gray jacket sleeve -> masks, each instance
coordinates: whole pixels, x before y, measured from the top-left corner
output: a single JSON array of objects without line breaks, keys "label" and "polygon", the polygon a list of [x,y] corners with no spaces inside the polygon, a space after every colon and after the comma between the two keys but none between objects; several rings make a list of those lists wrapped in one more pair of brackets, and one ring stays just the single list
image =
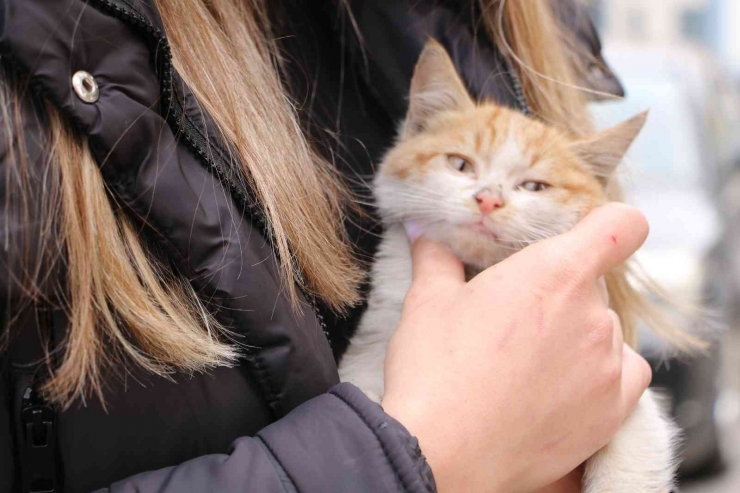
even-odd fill
[{"label": "gray jacket sleeve", "polygon": [[428,493],[436,491],[433,475],[416,441],[401,424],[383,412],[382,408],[368,399],[355,387],[349,384],[339,384],[328,393],[304,403],[282,419],[265,428],[254,437],[243,437],[234,442],[228,454],[203,456],[173,467],[140,474],[116,483],[95,493],[135,493],[244,492],[257,493],[322,492],[393,492]]}]

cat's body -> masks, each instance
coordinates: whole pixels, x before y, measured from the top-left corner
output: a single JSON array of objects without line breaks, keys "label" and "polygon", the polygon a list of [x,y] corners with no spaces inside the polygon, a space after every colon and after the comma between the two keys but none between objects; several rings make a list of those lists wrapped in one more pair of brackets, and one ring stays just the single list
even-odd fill
[{"label": "cat's body", "polygon": [[[388,344],[400,320],[404,299],[411,284],[410,244],[403,223],[413,221],[430,238],[444,243],[467,265],[470,276],[499,262],[531,243],[569,230],[588,212],[604,202],[606,182],[645,122],[643,114],[620,126],[586,140],[576,140],[521,114],[489,104],[476,105],[470,98],[443,48],[433,43],[426,48],[417,67],[412,84],[409,112],[397,145],[386,155],[374,184],[375,197],[386,227],[372,271],[372,286],[366,312],[339,367],[341,381],[352,382],[378,403],[384,394],[383,368]],[[585,493],[668,493],[673,485],[676,430],[652,392],[646,392],[611,444],[587,461],[584,483]]]}]

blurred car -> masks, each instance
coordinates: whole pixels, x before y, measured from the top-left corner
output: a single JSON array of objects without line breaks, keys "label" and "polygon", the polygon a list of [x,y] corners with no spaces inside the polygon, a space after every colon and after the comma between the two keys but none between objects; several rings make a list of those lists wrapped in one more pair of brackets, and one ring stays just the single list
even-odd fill
[{"label": "blurred car", "polygon": [[[731,279],[731,255],[727,255],[726,215],[719,199],[725,176],[736,151],[728,142],[736,142],[724,133],[736,129],[724,106],[724,96],[733,93],[711,58],[701,50],[690,46],[664,47],[606,43],[605,57],[618,75],[626,89],[627,97],[624,101],[602,103],[593,106],[593,115],[598,127],[611,126],[645,109],[651,110],[647,125],[631,150],[620,176],[627,202],[643,210],[651,225],[650,237],[636,256],[637,263],[676,300],[701,300],[722,314],[732,305],[736,281]],[[684,432],[681,473],[689,475],[716,470],[721,463],[715,411],[718,394],[719,352],[715,346],[707,355],[694,358],[678,357],[661,341],[641,329],[641,351],[654,366],[653,386],[665,389],[670,399],[671,411]]]}]

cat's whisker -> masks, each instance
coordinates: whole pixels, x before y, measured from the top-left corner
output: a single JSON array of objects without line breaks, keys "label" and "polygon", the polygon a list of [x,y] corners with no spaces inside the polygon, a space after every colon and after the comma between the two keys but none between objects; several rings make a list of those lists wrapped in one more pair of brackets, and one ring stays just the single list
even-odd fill
[{"label": "cat's whisker", "polygon": [[430,192],[429,187],[425,185],[420,184],[410,181],[394,180],[394,183],[398,184],[399,186],[403,188],[407,188],[423,190],[426,192]]},{"label": "cat's whisker", "polygon": [[417,193],[413,193],[413,191],[406,191],[404,190],[402,191],[393,192],[395,197],[401,197],[411,199],[415,199],[429,201],[438,201],[442,197],[441,195],[427,194]]}]

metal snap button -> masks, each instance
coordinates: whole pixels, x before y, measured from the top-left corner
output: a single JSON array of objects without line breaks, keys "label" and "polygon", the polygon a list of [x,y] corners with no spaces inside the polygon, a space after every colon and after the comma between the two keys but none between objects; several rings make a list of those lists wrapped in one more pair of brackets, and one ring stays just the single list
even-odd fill
[{"label": "metal snap button", "polygon": [[75,73],[72,78],[72,82],[73,88],[79,98],[86,103],[95,103],[99,98],[99,88],[94,78],[90,73],[81,70]]}]

